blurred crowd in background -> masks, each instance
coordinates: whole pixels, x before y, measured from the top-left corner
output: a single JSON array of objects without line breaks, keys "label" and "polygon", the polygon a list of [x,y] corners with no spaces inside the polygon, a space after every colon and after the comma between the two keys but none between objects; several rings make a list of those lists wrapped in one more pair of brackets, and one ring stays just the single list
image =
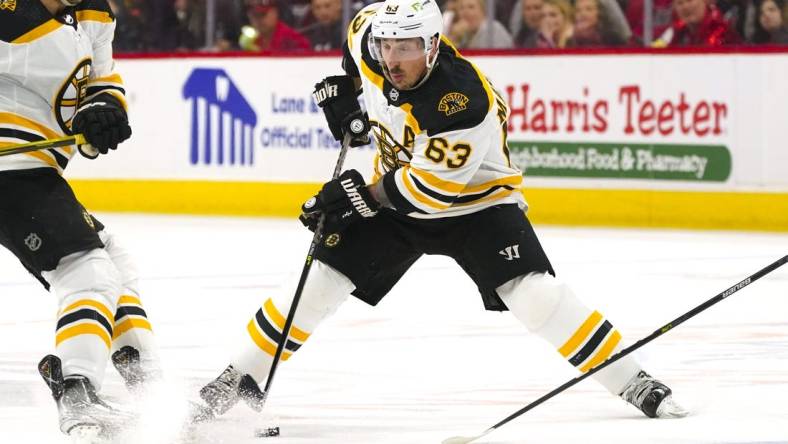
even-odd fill
[{"label": "blurred crowd in background", "polygon": [[[444,34],[460,48],[483,49],[625,47],[660,47],[750,45],[788,45],[788,0],[437,0],[444,14]],[[108,0],[117,17],[116,52],[241,51],[321,51],[341,49],[348,23],[357,11],[374,1],[342,0]]]}]

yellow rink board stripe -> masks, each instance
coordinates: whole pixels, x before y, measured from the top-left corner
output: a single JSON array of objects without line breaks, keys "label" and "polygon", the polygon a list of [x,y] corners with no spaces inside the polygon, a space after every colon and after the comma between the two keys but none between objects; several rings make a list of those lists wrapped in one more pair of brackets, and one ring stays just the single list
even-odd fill
[{"label": "yellow rink board stripe", "polygon": [[[788,231],[788,193],[702,192],[677,191],[588,189],[556,189],[530,188],[526,186],[524,193],[530,207],[528,214],[531,221],[537,224],[632,227]],[[299,213],[300,205],[319,190],[320,184],[310,183],[109,180],[70,180],[83,205],[94,211],[144,212],[174,214],[294,217]]]}]

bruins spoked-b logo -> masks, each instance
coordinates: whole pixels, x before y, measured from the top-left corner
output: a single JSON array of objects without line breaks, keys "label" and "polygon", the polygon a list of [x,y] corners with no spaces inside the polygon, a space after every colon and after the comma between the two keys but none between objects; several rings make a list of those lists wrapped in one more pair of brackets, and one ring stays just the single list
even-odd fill
[{"label": "bruins spoked-b logo", "polygon": [[0,11],[5,10],[7,10],[11,12],[14,12],[16,8],[16,0],[0,0]]},{"label": "bruins spoked-b logo", "polygon": [[438,106],[438,110],[445,113],[448,116],[467,109],[467,103],[469,102],[469,98],[463,94],[458,92],[452,92],[443,96],[440,101]]},{"label": "bruins spoked-b logo", "polygon": [[86,97],[89,78],[91,73],[92,59],[88,58],[82,60],[66,79],[63,84],[55,100],[54,112],[61,129],[65,132],[70,133],[71,127],[71,120],[79,107]]},{"label": "bruins spoked-b logo", "polygon": [[337,233],[332,233],[326,237],[324,243],[326,247],[334,247],[340,244],[341,238],[339,234]]}]

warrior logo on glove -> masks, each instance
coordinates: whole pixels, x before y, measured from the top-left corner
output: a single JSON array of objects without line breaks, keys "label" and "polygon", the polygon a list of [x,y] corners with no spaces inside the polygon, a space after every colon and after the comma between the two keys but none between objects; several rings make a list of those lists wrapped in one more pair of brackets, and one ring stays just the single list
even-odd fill
[{"label": "warrior logo on glove", "polygon": [[341,181],[341,184],[346,193],[349,200],[354,207],[357,213],[364,217],[372,217],[376,215],[378,211],[373,211],[367,204],[365,200],[359,192],[353,178],[349,177]]}]

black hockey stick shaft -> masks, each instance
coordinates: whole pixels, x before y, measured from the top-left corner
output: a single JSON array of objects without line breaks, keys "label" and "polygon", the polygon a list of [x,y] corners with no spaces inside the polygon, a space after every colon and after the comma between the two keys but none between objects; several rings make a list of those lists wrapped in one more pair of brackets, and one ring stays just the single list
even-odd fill
[{"label": "black hockey stick shaft", "polygon": [[[300,299],[313,262],[314,254],[317,246],[322,238],[325,219],[325,214],[322,214],[314,233],[299,280],[283,329],[269,372],[268,377],[263,391],[263,395],[266,399],[271,386],[283,352],[286,345]],[[332,179],[338,178],[341,173],[346,155],[352,139],[352,134],[348,132],[344,136],[333,174]]]},{"label": "black hockey stick shaft", "polygon": [[601,364],[593,368],[586,373],[567,382],[507,417],[491,427],[481,434],[469,440],[455,442],[469,442],[487,434],[531,410],[550,399],[631,353],[671,330],[691,318],[775,270],[788,262],[788,254],[748,277],[675,319],[628,347],[624,349]]},{"label": "black hockey stick shaft", "polygon": [[0,157],[5,156],[49,149],[75,145],[81,145],[87,143],[81,133],[76,135],[53,139],[49,139],[40,141],[21,144],[0,148]]}]

